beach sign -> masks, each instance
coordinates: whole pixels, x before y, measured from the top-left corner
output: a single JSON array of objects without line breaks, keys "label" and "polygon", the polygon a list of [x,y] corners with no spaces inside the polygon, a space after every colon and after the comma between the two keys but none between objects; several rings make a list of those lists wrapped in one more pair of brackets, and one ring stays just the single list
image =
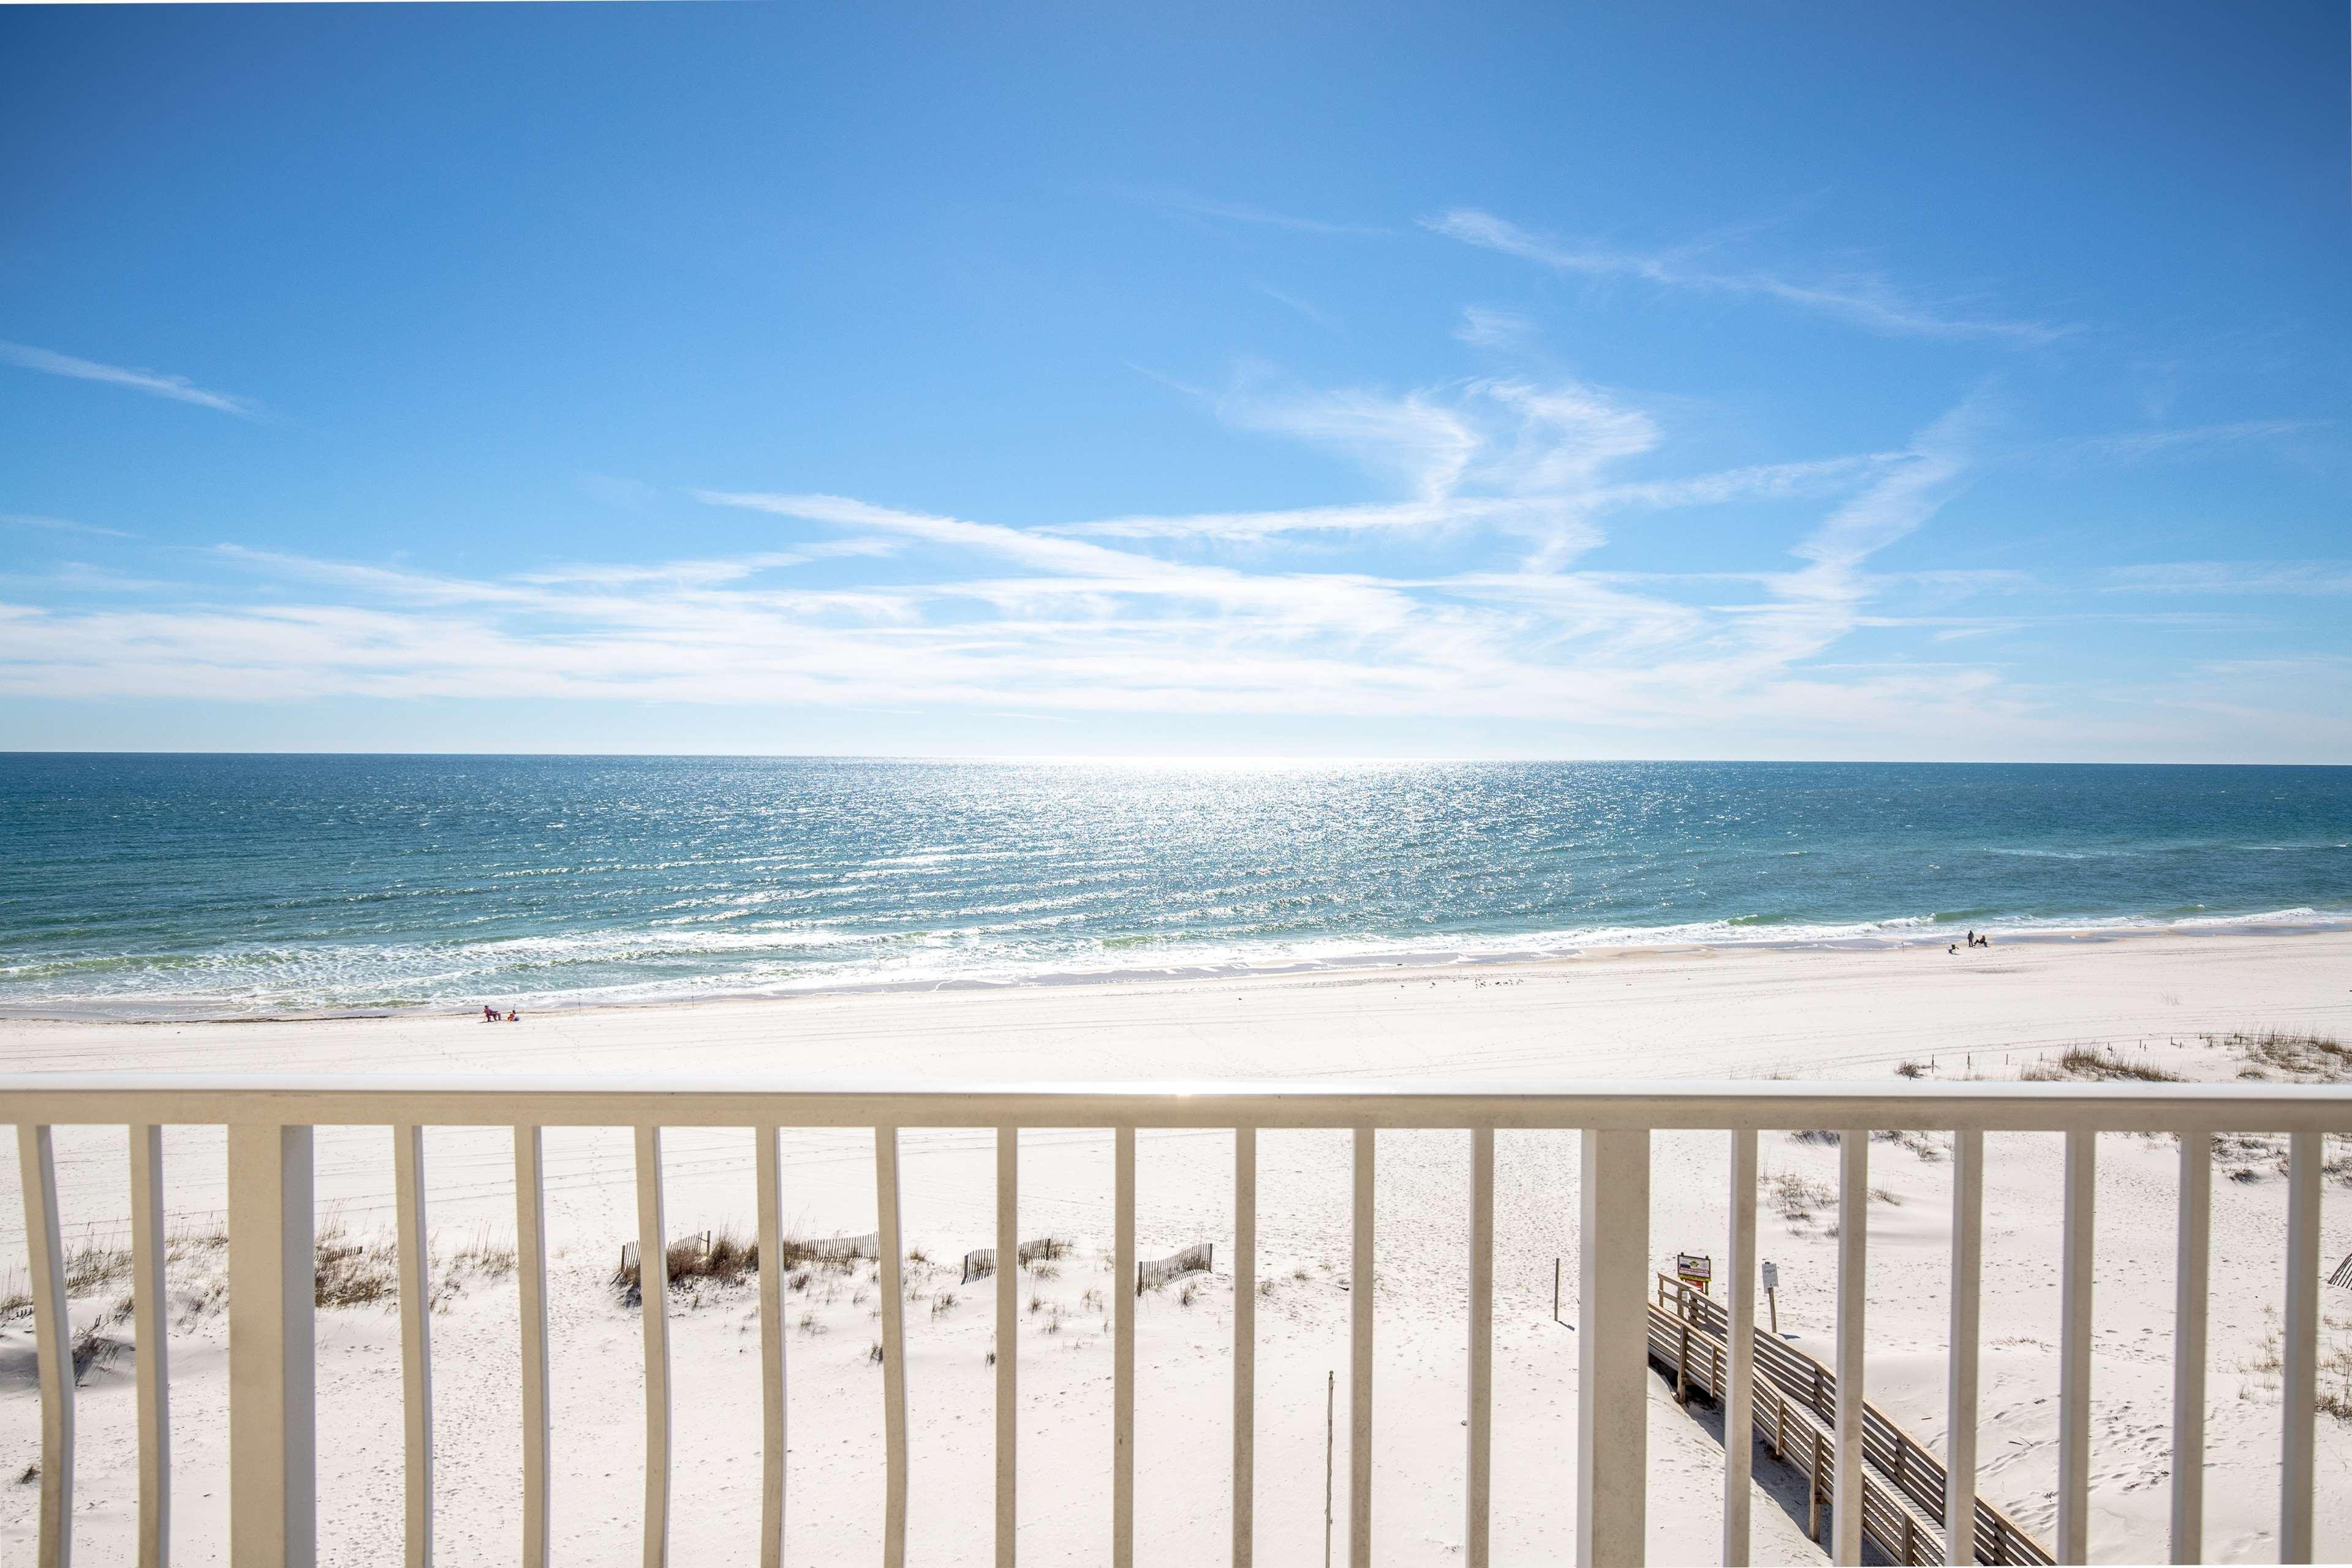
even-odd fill
[{"label": "beach sign", "polygon": [[1779,1280],[1777,1265],[1769,1260],[1761,1264],[1762,1288],[1769,1292],[1777,1290]]},{"label": "beach sign", "polygon": [[1676,1273],[1683,1284],[1706,1291],[1711,1288],[1712,1270],[1711,1258],[1706,1255],[1678,1253],[1676,1259]]}]

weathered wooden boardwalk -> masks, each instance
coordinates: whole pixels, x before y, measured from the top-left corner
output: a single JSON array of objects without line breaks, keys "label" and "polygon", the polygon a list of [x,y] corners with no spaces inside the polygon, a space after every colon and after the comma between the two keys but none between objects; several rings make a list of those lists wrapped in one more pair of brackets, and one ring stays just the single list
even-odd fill
[{"label": "weathered wooden boardwalk", "polygon": [[[1821,1538],[1826,1504],[1834,1506],[1835,1374],[1816,1359],[1760,1329],[1755,1333],[1752,1423],[1773,1456],[1809,1481],[1808,1532]],[[1874,1406],[1864,1404],[1862,1532],[1886,1558],[1904,1565],[1946,1563],[1943,1527],[1945,1467]],[[1675,1379],[1679,1398],[1698,1396],[1720,1404],[1727,1375],[1728,1311],[1708,1296],[1662,1272],[1648,1312],[1650,1358]],[[2052,1552],[1980,1496],[1975,1500],[1973,1562],[1990,1564],[2053,1564]]]}]

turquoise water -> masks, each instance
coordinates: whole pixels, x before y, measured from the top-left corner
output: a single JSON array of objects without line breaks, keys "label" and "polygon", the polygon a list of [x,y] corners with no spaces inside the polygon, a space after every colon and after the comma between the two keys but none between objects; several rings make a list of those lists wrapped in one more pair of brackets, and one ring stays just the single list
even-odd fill
[{"label": "turquoise water", "polygon": [[2352,920],[2352,768],[1796,764],[1062,765],[762,759],[0,756],[0,1011],[181,1017],[647,1000],[877,985],[925,985],[1525,955],[1643,944],[1949,941],[1960,928],[2300,926]]}]

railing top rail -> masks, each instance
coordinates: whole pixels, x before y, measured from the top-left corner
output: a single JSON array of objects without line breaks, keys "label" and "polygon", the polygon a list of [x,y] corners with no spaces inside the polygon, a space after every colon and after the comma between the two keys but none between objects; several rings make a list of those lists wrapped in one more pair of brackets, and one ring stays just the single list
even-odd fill
[{"label": "railing top rail", "polygon": [[1762,1081],[1389,1080],[1129,1081],[1094,1083],[806,1080],[775,1076],[200,1075],[22,1073],[0,1076],[0,1118],[19,1122],[307,1124],[790,1125],[1233,1127],[1796,1128],[2160,1132],[2352,1132],[2352,1086],[2254,1083],[1882,1083]]}]

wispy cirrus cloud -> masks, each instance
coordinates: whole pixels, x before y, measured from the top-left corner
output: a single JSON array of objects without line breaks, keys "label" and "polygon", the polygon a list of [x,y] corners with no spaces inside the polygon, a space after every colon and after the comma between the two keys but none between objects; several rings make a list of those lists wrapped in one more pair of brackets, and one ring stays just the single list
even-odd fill
[{"label": "wispy cirrus cloud", "polygon": [[9,527],[100,538],[128,539],[141,537],[129,531],[83,523],[68,519],[35,514],[0,513],[0,524]]},{"label": "wispy cirrus cloud", "polygon": [[1160,190],[1129,192],[1135,199],[1175,214],[1225,223],[1281,229],[1297,233],[1342,237],[1374,237],[1394,235],[1394,228],[1376,224],[1332,221],[1282,212],[1249,204],[1216,200],[1181,191]]},{"label": "wispy cirrus cloud", "polygon": [[1465,208],[1423,220],[1425,228],[1449,238],[1529,260],[1556,271],[1594,277],[1625,277],[1669,288],[1760,298],[1824,315],[1885,335],[1989,340],[2027,346],[2046,345],[2077,330],[2070,325],[1984,315],[1911,298],[1877,275],[1856,272],[1808,279],[1766,269],[1721,266],[1702,246],[1647,251],[1542,236],[1482,210]]},{"label": "wispy cirrus cloud", "polygon": [[0,360],[25,369],[58,376],[126,387],[136,391],[243,417],[254,417],[257,411],[248,400],[205,389],[179,375],[108,364],[24,344],[0,341]]},{"label": "wispy cirrus cloud", "polygon": [[1330,313],[1309,300],[1260,281],[1252,285],[1255,290],[1317,325],[1334,331],[1342,330],[1341,323]]},{"label": "wispy cirrus cloud", "polygon": [[2352,593],[2352,560],[2297,560],[2193,561],[2132,565],[2109,570],[2105,585],[2110,591],[2147,593],[2190,593],[2214,595],[2333,595]]},{"label": "wispy cirrus cloud", "polygon": [[2046,444],[2035,455],[2054,459],[2132,464],[2167,457],[2184,456],[2226,445],[2273,441],[2326,427],[2328,422],[2310,419],[2283,418],[2165,427],[2068,438]]},{"label": "wispy cirrus cloud", "polygon": [[[592,701],[1032,715],[1055,721],[1179,715],[1546,726],[1554,733],[1616,736],[1621,751],[1768,734],[1944,756],[1989,736],[2007,748],[2079,748],[2081,720],[2058,716],[2004,663],[2002,638],[2038,619],[1955,599],[2042,589],[2021,572],[1892,561],[1987,463],[1989,411],[1971,399],[1885,451],[1656,476],[1676,451],[1671,417],[1622,393],[1571,381],[1486,378],[1399,391],[1249,387],[1203,402],[1233,424],[1339,453],[1385,497],[1192,516],[1129,516],[1043,528],[851,497],[787,490],[704,489],[697,498],[773,536],[735,554],[535,564],[488,574],[226,546],[174,555],[192,580],[38,603],[0,582],[0,695],[251,700],[337,697]],[[1588,566],[1621,514],[1668,529],[1689,509],[1769,500],[1779,535],[1704,570],[1633,571]],[[2193,618],[2200,607],[2107,602],[2114,619]]]},{"label": "wispy cirrus cloud", "polygon": [[1506,350],[1522,349],[1540,335],[1533,320],[1520,314],[1475,306],[1465,307],[1453,336],[1458,340],[1475,347]]}]

